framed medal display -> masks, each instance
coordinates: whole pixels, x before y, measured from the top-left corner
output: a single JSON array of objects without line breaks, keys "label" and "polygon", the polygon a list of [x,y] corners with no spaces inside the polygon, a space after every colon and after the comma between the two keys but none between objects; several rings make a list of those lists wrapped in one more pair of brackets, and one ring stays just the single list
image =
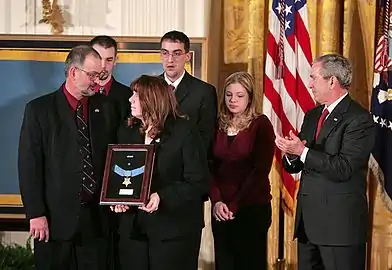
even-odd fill
[{"label": "framed medal display", "polygon": [[114,205],[119,204],[140,206],[144,204],[148,201],[150,194],[151,179],[153,171],[155,154],[155,145],[131,144],[108,145],[108,147],[105,168],[100,200],[100,204],[105,205]]}]

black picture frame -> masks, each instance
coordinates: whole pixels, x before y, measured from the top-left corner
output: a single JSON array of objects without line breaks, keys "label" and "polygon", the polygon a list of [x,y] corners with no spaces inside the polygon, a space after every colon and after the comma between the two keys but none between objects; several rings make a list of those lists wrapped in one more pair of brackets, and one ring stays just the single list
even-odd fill
[{"label": "black picture frame", "polygon": [[103,180],[100,198],[100,205],[123,205],[140,206],[146,204],[149,198],[150,194],[151,181],[153,173],[155,154],[155,145],[135,144],[112,144],[108,146]]}]

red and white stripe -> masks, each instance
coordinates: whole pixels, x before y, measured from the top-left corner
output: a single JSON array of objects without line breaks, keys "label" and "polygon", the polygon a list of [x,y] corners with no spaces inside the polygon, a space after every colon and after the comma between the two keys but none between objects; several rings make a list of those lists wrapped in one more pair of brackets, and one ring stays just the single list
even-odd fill
[{"label": "red and white stripe", "polygon": [[381,73],[382,72],[388,71],[388,67],[392,66],[392,61],[390,57],[389,56],[388,47],[389,39],[390,17],[390,5],[389,0],[385,0],[385,5],[383,8],[382,16],[383,16],[381,24],[382,29],[382,33],[378,41],[375,54],[375,72]]},{"label": "red and white stripe", "polygon": [[[281,24],[282,18],[277,17],[275,13],[271,10],[269,20],[269,28],[264,83],[263,113],[270,119],[277,134],[287,136],[290,130],[298,133],[302,124],[304,116],[307,111],[315,106],[313,95],[308,87],[309,75],[311,66],[312,58],[309,33],[308,28],[308,20],[307,7],[306,3],[301,9],[295,12],[295,33],[287,37],[281,35]],[[294,200],[295,186],[294,177],[283,170],[279,170],[282,171],[282,179],[284,186]],[[280,54],[279,47],[283,45],[283,54],[284,58],[283,65],[283,77],[277,76],[280,62],[279,57]],[[281,153],[277,148],[276,153],[276,161],[281,167]],[[281,0],[280,5],[286,1]]]},{"label": "red and white stripe", "polygon": [[390,57],[389,58],[388,47],[388,36],[386,39],[385,35],[382,35],[379,39],[376,49],[375,56],[375,64],[374,68],[375,72],[379,73],[388,71],[388,68],[392,65],[392,61]]}]

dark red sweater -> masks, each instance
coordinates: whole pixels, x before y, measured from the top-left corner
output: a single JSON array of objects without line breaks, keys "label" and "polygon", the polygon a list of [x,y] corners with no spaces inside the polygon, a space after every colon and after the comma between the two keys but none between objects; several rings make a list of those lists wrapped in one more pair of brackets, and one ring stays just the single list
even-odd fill
[{"label": "dark red sweater", "polygon": [[275,143],[274,145],[275,136],[272,125],[269,120],[264,114],[253,120],[249,128],[239,132],[230,144],[227,134],[220,130],[216,132],[213,149],[214,158],[211,170],[212,178],[210,189],[210,198],[213,204],[219,201],[225,202],[234,214],[240,207],[258,204],[266,204],[270,202],[272,197],[270,193],[270,183],[268,178],[273,159]]}]

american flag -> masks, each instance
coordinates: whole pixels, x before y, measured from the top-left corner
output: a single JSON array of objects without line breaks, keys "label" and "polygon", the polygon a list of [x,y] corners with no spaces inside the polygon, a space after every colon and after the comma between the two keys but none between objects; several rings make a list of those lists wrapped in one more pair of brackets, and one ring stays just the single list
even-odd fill
[{"label": "american flag", "polygon": [[372,171],[381,184],[383,192],[383,198],[388,208],[392,211],[392,168],[391,164],[392,160],[392,77],[391,70],[392,58],[391,19],[391,15],[390,0],[381,0],[380,5],[380,13],[375,17],[379,19],[377,27],[378,31],[376,38],[377,43],[376,47],[375,56],[374,75],[372,96],[371,103],[371,110],[374,122],[377,124],[376,133],[376,140],[374,149],[373,149],[369,164]]},{"label": "american flag", "polygon": [[[315,103],[311,92],[308,88],[308,82],[312,59],[310,40],[308,28],[308,14],[306,0],[274,0],[272,4],[269,20],[268,46],[267,50],[264,83],[263,113],[268,116],[274,127],[275,132],[280,135],[287,136],[290,130],[298,133],[302,124],[304,116],[307,111],[315,106]],[[287,210],[292,211],[294,204],[294,198],[296,189],[295,176],[289,174],[283,170],[279,169],[281,171],[282,187],[282,196]],[[282,154],[276,147],[275,157],[276,165],[281,167],[281,162]]]}]

